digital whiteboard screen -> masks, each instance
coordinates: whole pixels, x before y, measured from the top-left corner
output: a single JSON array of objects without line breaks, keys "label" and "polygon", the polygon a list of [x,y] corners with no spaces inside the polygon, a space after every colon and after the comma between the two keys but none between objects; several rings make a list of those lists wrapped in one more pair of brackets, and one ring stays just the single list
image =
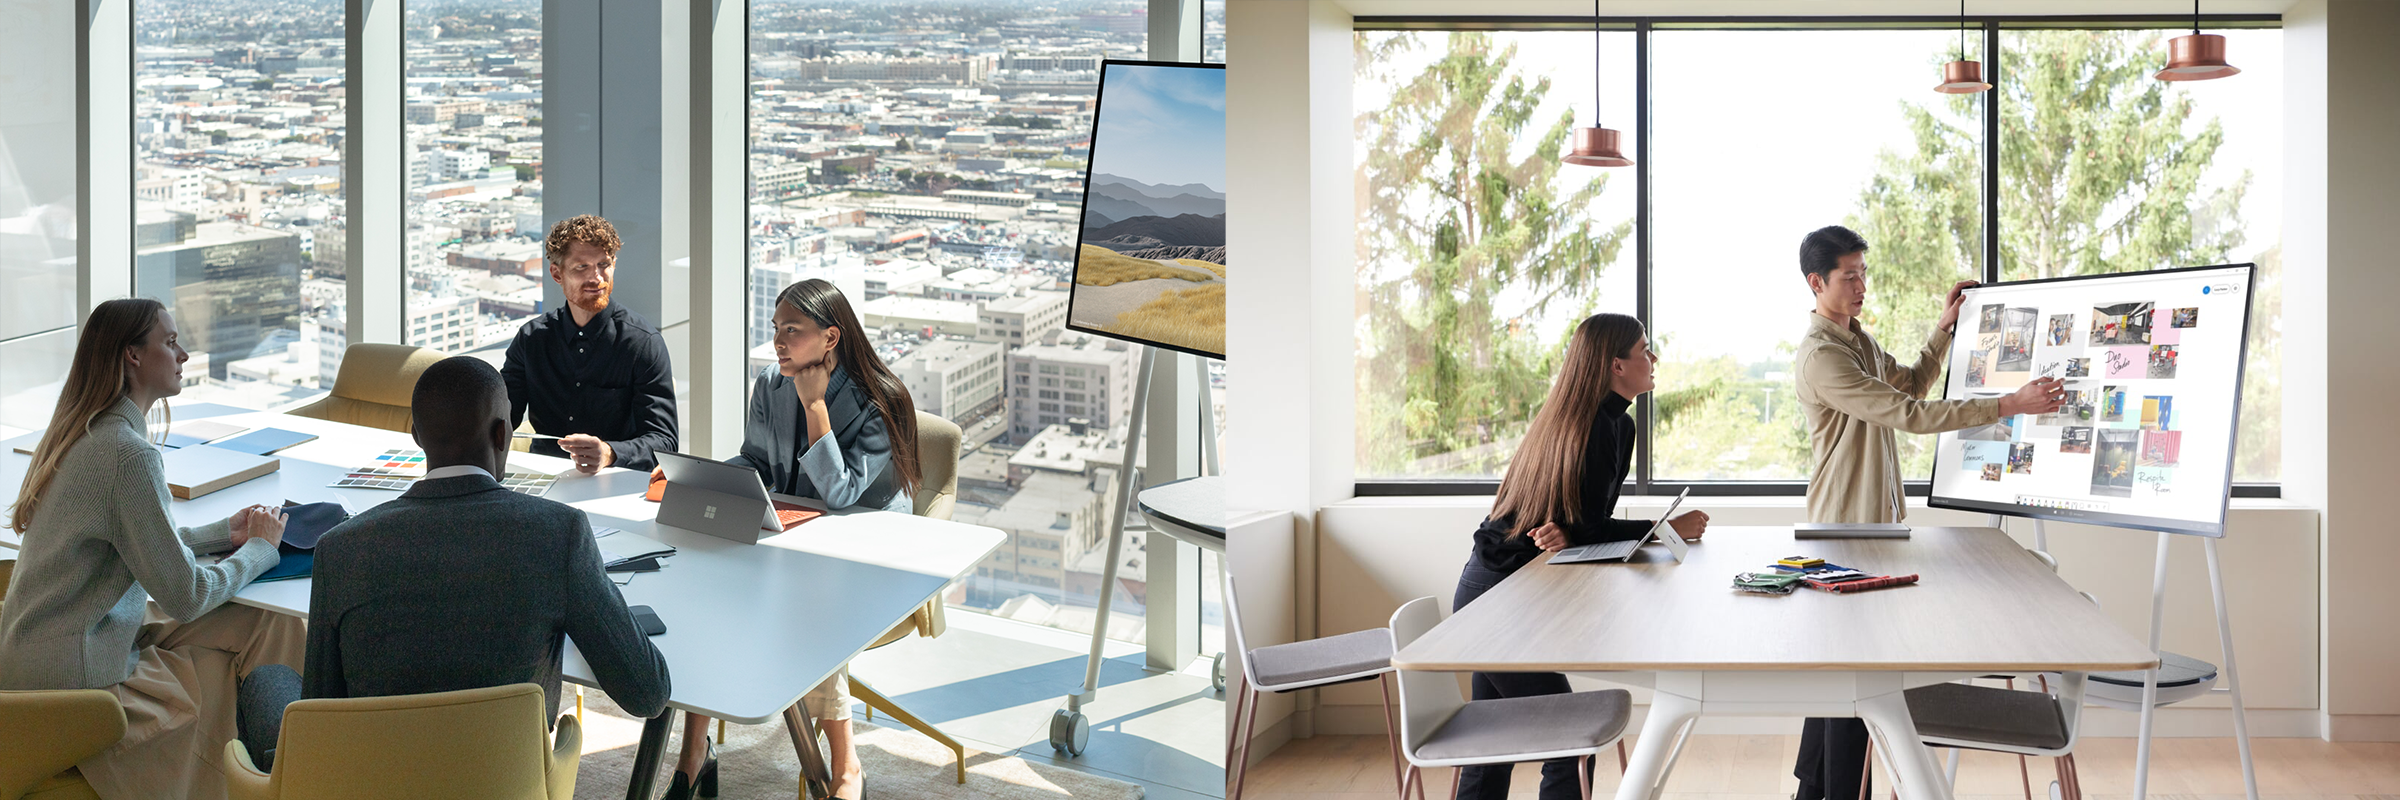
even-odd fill
[{"label": "digital whiteboard screen", "polygon": [[1946,398],[1998,397],[2042,376],[2063,378],[2069,399],[2057,413],[2004,418],[1995,424],[1939,435],[1929,504],[1934,507],[2213,536],[2223,533],[2254,266],[2243,264],[1995,284],[1969,289],[1951,348]]}]

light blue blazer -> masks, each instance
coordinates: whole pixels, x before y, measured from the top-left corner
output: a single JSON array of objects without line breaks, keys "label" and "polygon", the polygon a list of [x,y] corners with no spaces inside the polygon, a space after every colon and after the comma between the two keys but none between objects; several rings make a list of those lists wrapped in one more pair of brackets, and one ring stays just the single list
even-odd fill
[{"label": "light blue blazer", "polygon": [[832,510],[861,506],[912,514],[914,498],[903,489],[893,461],[891,437],[881,414],[845,367],[834,371],[825,390],[831,433],[802,450],[800,445],[808,426],[792,380],[770,367],[760,370],[752,388],[741,453],[726,462],[756,469],[768,491],[821,500]]}]

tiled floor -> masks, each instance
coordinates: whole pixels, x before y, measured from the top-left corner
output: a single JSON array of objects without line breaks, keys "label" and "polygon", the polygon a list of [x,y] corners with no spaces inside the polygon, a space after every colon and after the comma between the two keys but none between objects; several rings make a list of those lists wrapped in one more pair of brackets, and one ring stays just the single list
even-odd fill
[{"label": "tiled floor", "polygon": [[1204,658],[1180,673],[1154,673],[1143,669],[1144,656],[1137,644],[1108,643],[1098,699],[1082,707],[1092,729],[1085,755],[1071,759],[1048,744],[1050,718],[1082,681],[1089,636],[975,614],[953,612],[945,635],[932,639],[908,639],[861,655],[852,662],[853,674],[968,746],[1073,768],[1143,785],[1151,800],[1194,800],[1223,797],[1224,697],[1211,689]]}]

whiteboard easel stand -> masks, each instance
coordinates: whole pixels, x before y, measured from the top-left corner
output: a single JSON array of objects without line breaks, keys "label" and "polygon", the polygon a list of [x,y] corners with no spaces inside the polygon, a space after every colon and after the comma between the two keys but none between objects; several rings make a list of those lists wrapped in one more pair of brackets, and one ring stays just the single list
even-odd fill
[{"label": "whiteboard easel stand", "polygon": [[[2248,800],[2259,800],[2253,757],[2246,725],[2246,711],[2239,686],[2238,669],[2231,639],[2229,613],[2216,536],[2202,538],[2206,556],[2220,642],[2226,690],[2230,696],[2236,743],[2241,761]],[[2146,799],[2148,769],[2154,735],[2158,670],[2154,668],[2146,672],[2139,721],[2134,800]],[[2163,654],[2161,646],[2170,542],[2175,533],[2160,531],[2157,542],[2148,644],[2153,654]],[[2036,550],[2048,555],[2044,520],[2035,519]],[[1991,514],[1988,521],[1992,527],[2004,529],[2001,514]]]},{"label": "whiteboard easel stand", "polygon": [[[1116,497],[1109,516],[1106,555],[1084,679],[1076,694],[1068,695],[1066,707],[1054,712],[1050,733],[1052,747],[1073,757],[1082,755],[1088,742],[1089,721],[1081,711],[1082,704],[1096,699],[1113,598],[1115,594],[1128,513],[1132,507],[1142,443],[1146,434],[1147,410],[1157,349],[1136,343],[1140,356],[1128,431],[1123,446]],[[1218,469],[1212,393],[1205,359],[1195,358],[1191,360],[1199,387],[1200,450],[1203,474],[1214,474]]]}]

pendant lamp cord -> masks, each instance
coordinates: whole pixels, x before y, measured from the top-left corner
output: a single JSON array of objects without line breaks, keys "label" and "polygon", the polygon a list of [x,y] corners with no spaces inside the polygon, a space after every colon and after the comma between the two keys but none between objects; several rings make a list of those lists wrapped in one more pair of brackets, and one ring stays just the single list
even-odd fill
[{"label": "pendant lamp cord", "polygon": [[1600,5],[1599,0],[1594,0],[1594,94],[1594,128],[1601,127],[1600,101],[1601,95],[1600,70],[1601,29],[1600,20]]},{"label": "pendant lamp cord", "polygon": [[1967,60],[1968,53],[1966,43],[1966,18],[1964,14],[1965,0],[1960,0],[1959,27],[1960,38],[1959,51],[1959,60]]},{"label": "pendant lamp cord", "polygon": [[2200,17],[2199,0],[2194,0],[2194,20],[2193,31],[2196,36],[2200,31]]}]

